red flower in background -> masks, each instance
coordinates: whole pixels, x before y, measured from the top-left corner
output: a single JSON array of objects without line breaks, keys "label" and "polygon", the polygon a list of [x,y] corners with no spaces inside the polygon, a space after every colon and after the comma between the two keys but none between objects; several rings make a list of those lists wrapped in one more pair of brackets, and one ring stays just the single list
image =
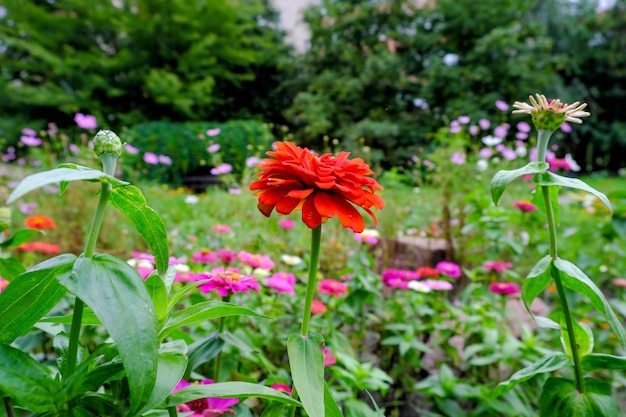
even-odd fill
[{"label": "red flower in background", "polygon": [[20,251],[37,252],[50,255],[59,254],[60,252],[60,245],[41,242],[35,241],[37,242],[24,243],[16,247],[15,249]]},{"label": "red flower in background", "polygon": [[42,230],[46,229],[55,228],[56,226],[55,222],[49,217],[42,215],[34,215],[28,217],[24,220],[25,226],[29,229]]},{"label": "red flower in background", "polygon": [[265,158],[258,167],[263,171],[257,174],[258,180],[250,183],[250,190],[257,191],[259,211],[268,217],[274,209],[280,214],[288,214],[295,210],[302,210],[302,221],[310,228],[315,228],[328,219],[337,216],[342,226],[349,228],[358,234],[364,230],[364,219],[354,205],[361,207],[377,222],[371,208],[383,209],[384,205],[383,199],[374,193],[384,188],[370,176],[373,172],[361,158],[348,159],[349,152],[341,152],[336,156],[329,154],[319,155],[288,142],[275,142],[275,151],[266,153],[272,158]]}]

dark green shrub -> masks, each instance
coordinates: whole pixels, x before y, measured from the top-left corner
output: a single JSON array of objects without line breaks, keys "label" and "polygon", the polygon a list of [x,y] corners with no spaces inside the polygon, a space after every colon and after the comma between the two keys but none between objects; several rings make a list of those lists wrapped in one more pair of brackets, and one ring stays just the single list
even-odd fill
[{"label": "dark green shrub", "polygon": [[[224,123],[198,122],[179,123],[175,122],[149,122],[136,125],[124,133],[123,140],[140,152],[133,154],[127,151],[123,154],[124,162],[123,166],[128,170],[125,175],[133,179],[138,178],[156,180],[176,186],[184,185],[186,177],[199,175],[208,177],[216,159],[233,166],[232,174],[239,180],[246,167],[246,159],[252,156],[261,156],[270,148],[274,139],[269,125],[255,121],[242,121],[238,120]],[[144,159],[147,152],[171,158],[171,165],[164,163],[150,164]],[[214,154],[208,153],[207,148],[213,144],[220,144],[220,150]],[[208,129],[219,129],[219,135],[207,136]]]}]

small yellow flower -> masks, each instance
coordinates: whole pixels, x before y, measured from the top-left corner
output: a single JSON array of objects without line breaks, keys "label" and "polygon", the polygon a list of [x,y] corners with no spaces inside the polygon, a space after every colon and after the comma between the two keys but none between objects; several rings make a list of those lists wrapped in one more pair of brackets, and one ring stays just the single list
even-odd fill
[{"label": "small yellow flower", "polygon": [[561,103],[560,99],[547,100],[545,95],[535,94],[535,97],[529,96],[530,104],[516,101],[512,106],[516,109],[512,113],[525,113],[531,115],[536,128],[540,130],[556,131],[564,122],[570,122],[580,124],[582,123],[581,117],[591,116],[589,112],[584,111],[588,104],[576,102],[571,104]]}]

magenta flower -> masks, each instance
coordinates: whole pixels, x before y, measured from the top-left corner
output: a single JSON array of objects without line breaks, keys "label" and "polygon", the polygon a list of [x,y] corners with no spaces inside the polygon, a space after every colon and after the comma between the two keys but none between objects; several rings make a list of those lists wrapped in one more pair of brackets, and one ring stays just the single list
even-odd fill
[{"label": "magenta flower", "polygon": [[570,133],[572,132],[572,128],[568,123],[564,122],[560,127],[561,130],[566,133]]},{"label": "magenta flower", "polygon": [[37,133],[34,129],[28,128],[23,128],[21,132],[24,136],[34,137],[38,134]]},{"label": "magenta flower", "polygon": [[508,125],[499,125],[501,126],[497,126],[494,130],[494,135],[499,138],[503,138],[507,136],[508,132]]},{"label": "magenta flower", "polygon": [[218,249],[217,251],[217,255],[220,261],[225,264],[228,265],[232,263],[236,260],[238,255],[234,252],[228,249]]},{"label": "magenta flower", "polygon": [[462,124],[468,124],[470,121],[471,120],[469,116],[465,115],[460,115],[457,120]]},{"label": "magenta flower", "polygon": [[414,280],[420,280],[420,275],[415,271],[410,270],[392,269],[386,269],[382,275],[382,279],[384,284],[393,288],[407,289],[407,282]]},{"label": "magenta flower", "polygon": [[[193,412],[190,417],[215,417],[227,414],[234,415],[235,411],[230,408],[239,402],[239,399],[235,398],[214,398],[209,397],[195,400],[177,406],[177,411],[186,412]],[[203,385],[214,383],[209,378],[198,382],[190,383],[182,379],[173,390],[172,393],[184,388],[198,383]]]},{"label": "magenta flower", "polygon": [[483,269],[487,271],[503,272],[511,268],[512,264],[501,260],[497,260],[495,261],[487,261],[483,263]]},{"label": "magenta flower", "polygon": [[208,129],[206,132],[207,136],[212,137],[219,135],[221,133],[221,129],[219,128],[214,128],[212,129]]},{"label": "magenta flower", "polygon": [[124,146],[125,150],[130,154],[135,155],[139,153],[139,149],[134,147],[131,145],[127,143]]},{"label": "magenta flower", "polygon": [[457,278],[461,277],[462,273],[460,266],[452,262],[445,261],[441,261],[436,265],[436,269],[442,274],[446,275],[453,278]]},{"label": "magenta flower", "polygon": [[489,287],[490,292],[502,295],[510,295],[517,294],[521,292],[518,286],[514,283],[501,282],[492,283]]},{"label": "magenta flower", "polygon": [[619,287],[622,287],[626,288],[626,278],[616,278],[612,280],[612,282],[613,284]]},{"label": "magenta flower", "polygon": [[275,263],[267,256],[259,254],[252,254],[245,251],[240,251],[238,255],[238,259],[243,263],[248,265],[254,268],[260,268],[270,270],[274,267]]},{"label": "magenta flower", "polygon": [[282,272],[278,272],[267,278],[264,282],[265,285],[273,289],[277,292],[291,295],[295,294],[294,288],[295,284],[295,278],[293,274]]},{"label": "magenta flower", "polygon": [[497,100],[495,103],[496,108],[501,111],[504,112],[508,110],[509,109],[509,105],[505,102],[501,100]]},{"label": "magenta flower", "polygon": [[218,255],[213,251],[207,248],[203,248],[193,253],[191,259],[191,263],[202,264],[209,264],[218,262]]},{"label": "magenta flower", "polygon": [[347,284],[343,283],[339,281],[327,279],[323,279],[319,281],[318,289],[320,293],[325,293],[336,298],[347,295]]},{"label": "magenta flower", "polygon": [[207,147],[207,152],[210,153],[215,153],[219,151],[221,147],[220,144],[213,144]]},{"label": "magenta flower", "polygon": [[85,129],[95,129],[97,126],[96,117],[91,115],[81,114],[83,113],[77,113],[74,118],[74,120],[79,127]]},{"label": "magenta flower", "polygon": [[514,206],[520,210],[524,212],[530,212],[534,211],[538,209],[538,207],[536,206],[528,200],[518,200],[513,203]]},{"label": "magenta flower", "polygon": [[323,351],[324,359],[324,367],[328,367],[335,364],[337,360],[336,356],[332,354],[330,348],[325,347]]},{"label": "magenta flower", "polygon": [[144,260],[150,261],[150,262],[154,263],[155,259],[153,255],[149,253],[137,251],[132,251],[131,253],[131,257],[135,259]]},{"label": "magenta flower", "polygon": [[528,138],[528,134],[523,132],[517,132],[516,135],[516,139],[522,140],[526,140]]},{"label": "magenta flower", "polygon": [[378,231],[374,229],[365,229],[360,233],[354,233],[354,237],[357,241],[374,245],[378,244],[380,235]]},{"label": "magenta flower", "polygon": [[437,291],[448,291],[453,289],[453,286],[451,282],[440,280],[435,280],[427,279],[429,280],[424,280],[419,282],[421,283],[432,290]]},{"label": "magenta flower", "polygon": [[519,132],[528,133],[531,131],[531,125],[524,121],[519,121],[516,126]]},{"label": "magenta flower", "polygon": [[490,128],[491,124],[491,123],[488,119],[484,119],[484,118],[479,120],[479,125],[482,130],[486,130]]},{"label": "magenta flower", "polygon": [[296,223],[294,220],[290,219],[280,219],[278,222],[279,226],[285,230],[289,230],[293,228],[294,227]]},{"label": "magenta flower", "polygon": [[283,392],[290,395],[292,391],[292,390],[289,385],[282,383],[273,383],[275,384],[271,384],[270,387],[278,391]]},{"label": "magenta flower", "polygon": [[0,292],[1,292],[8,286],[9,282],[9,281],[1,277],[0,278]]},{"label": "magenta flower", "polygon": [[151,152],[145,152],[143,156],[143,160],[147,163],[153,165],[155,165],[159,163],[159,160],[157,155]]},{"label": "magenta flower", "polygon": [[259,290],[259,284],[252,275],[242,275],[239,273],[232,270],[228,270],[217,272],[214,271],[209,273],[201,273],[197,275],[198,279],[201,280],[208,279],[209,281],[199,287],[203,293],[207,293],[211,291],[217,291],[220,296],[225,297],[232,293],[244,292],[248,294],[250,289],[257,291]]}]

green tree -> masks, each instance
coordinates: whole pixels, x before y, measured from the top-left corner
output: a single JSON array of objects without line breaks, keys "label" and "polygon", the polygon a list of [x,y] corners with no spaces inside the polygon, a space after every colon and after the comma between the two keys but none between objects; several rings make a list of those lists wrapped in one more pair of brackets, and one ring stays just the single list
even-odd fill
[{"label": "green tree", "polygon": [[280,61],[289,51],[276,24],[277,16],[266,0],[189,1],[185,0],[92,0],[88,2],[80,0],[43,1],[8,0],[3,3],[4,13],[0,15],[0,96],[0,127],[7,136],[28,123],[41,128],[44,122],[54,121],[62,125],[71,125],[74,113],[80,111],[97,115],[100,125],[115,128],[149,120],[226,120],[233,117],[263,118],[266,108],[276,108],[279,101],[268,93],[279,83]]}]

